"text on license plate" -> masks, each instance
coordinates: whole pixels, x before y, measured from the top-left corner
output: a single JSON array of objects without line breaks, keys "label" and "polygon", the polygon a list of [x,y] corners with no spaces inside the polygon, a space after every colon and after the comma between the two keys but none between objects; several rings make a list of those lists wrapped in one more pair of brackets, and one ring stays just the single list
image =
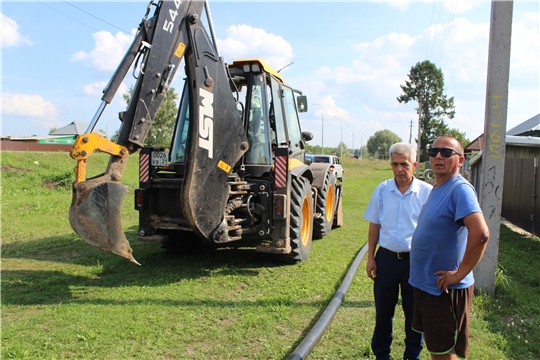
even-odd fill
[{"label": "text on license plate", "polygon": [[168,165],[168,152],[162,151],[155,151],[151,153],[151,165],[154,166],[164,166]]}]

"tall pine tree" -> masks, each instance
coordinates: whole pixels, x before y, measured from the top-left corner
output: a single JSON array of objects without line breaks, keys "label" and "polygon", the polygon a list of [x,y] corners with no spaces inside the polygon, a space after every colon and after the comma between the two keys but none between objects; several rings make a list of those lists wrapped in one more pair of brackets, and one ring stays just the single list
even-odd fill
[{"label": "tall pine tree", "polygon": [[401,103],[406,103],[413,101],[418,103],[417,111],[419,118],[421,132],[420,141],[420,161],[427,161],[427,147],[434,142],[436,138],[449,132],[449,128],[444,121],[444,117],[453,118],[455,114],[454,99],[444,94],[444,76],[441,70],[428,60],[418,63],[410,69],[405,85],[399,85],[404,93],[396,99]]}]

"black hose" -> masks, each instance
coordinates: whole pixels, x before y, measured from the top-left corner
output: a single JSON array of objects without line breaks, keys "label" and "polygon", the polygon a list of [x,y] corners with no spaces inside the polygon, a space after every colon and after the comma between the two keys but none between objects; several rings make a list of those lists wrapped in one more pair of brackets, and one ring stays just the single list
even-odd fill
[{"label": "black hose", "polygon": [[289,358],[289,360],[302,360],[307,358],[317,343],[328,326],[341,305],[346,294],[351,284],[355,274],[368,249],[368,244],[365,244],[356,257],[349,269],[336,293],[322,315],[304,339],[294,351]]}]

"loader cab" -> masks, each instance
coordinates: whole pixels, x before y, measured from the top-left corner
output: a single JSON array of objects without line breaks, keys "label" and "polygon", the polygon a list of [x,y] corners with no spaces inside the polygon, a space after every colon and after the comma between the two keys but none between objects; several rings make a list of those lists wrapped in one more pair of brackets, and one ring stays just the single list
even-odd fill
[{"label": "loader cab", "polygon": [[259,177],[270,171],[273,164],[274,152],[277,147],[288,147],[291,151],[290,158],[297,158],[303,163],[304,149],[304,142],[312,138],[301,132],[298,113],[307,111],[307,100],[304,96],[300,96],[300,101],[296,101],[295,94],[301,95],[300,92],[288,87],[281,75],[261,60],[256,59],[236,61],[228,67],[233,80],[231,85],[233,93],[237,91],[239,95],[239,109],[243,114],[249,146],[248,151],[244,154],[243,163],[247,172],[254,176]]},{"label": "loader cab", "polygon": [[[230,85],[232,95],[237,99],[237,108],[242,117],[248,141],[249,147],[240,162],[247,173],[255,177],[260,177],[270,172],[274,161],[274,152],[277,147],[288,147],[290,151],[290,159],[295,158],[304,163],[304,142],[311,140],[311,134],[301,132],[298,113],[307,111],[307,99],[298,91],[287,86],[281,75],[261,60],[254,59],[237,61],[229,65]],[[187,159],[187,153],[189,137],[190,117],[188,90],[184,88],[177,117],[176,126],[172,142],[170,158],[171,168],[182,168]]]}]

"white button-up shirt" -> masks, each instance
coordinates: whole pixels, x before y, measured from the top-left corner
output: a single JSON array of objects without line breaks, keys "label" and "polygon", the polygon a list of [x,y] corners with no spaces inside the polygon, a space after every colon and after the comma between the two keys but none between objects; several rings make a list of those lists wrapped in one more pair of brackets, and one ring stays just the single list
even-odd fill
[{"label": "white button-up shirt", "polygon": [[432,186],[429,184],[414,178],[408,190],[403,194],[399,191],[394,178],[382,182],[377,187],[373,193],[363,217],[372,223],[380,225],[378,244],[383,247],[395,252],[409,252],[411,247],[411,242],[412,236],[417,224],[419,214],[422,207],[431,192]]}]

